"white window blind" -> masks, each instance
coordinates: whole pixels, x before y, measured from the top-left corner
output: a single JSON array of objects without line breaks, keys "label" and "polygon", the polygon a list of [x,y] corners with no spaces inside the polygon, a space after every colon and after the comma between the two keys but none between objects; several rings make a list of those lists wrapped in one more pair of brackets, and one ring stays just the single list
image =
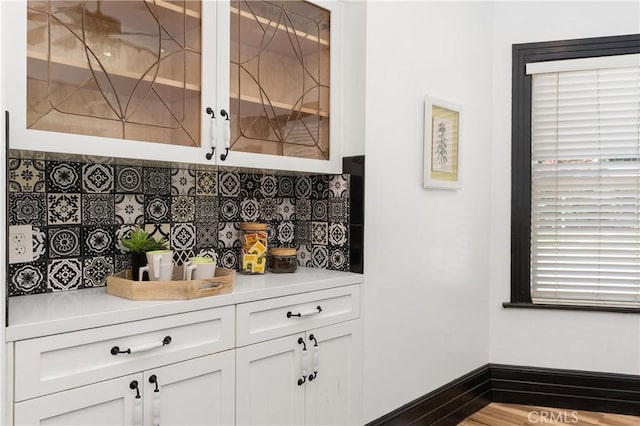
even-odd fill
[{"label": "white window blind", "polygon": [[542,72],[533,74],[531,146],[532,153],[531,212],[531,294],[534,303],[601,305],[616,306],[640,306],[640,67],[636,56],[635,63],[610,65],[610,59],[602,67],[569,69],[559,65],[557,72],[550,72],[548,63]]}]

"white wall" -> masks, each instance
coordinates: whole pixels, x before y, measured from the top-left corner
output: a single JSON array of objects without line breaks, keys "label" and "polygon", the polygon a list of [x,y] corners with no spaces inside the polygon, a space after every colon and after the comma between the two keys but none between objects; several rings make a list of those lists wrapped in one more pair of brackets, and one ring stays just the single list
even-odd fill
[{"label": "white wall", "polygon": [[[5,287],[6,283],[5,270],[5,266],[0,269],[0,423],[4,423],[5,415],[4,399],[3,395],[6,395],[5,386],[6,369],[5,344]],[[4,89],[2,53],[3,47],[3,38],[2,31],[0,31],[0,135],[0,161],[2,165],[0,168],[0,192],[0,205],[3,209],[6,205],[6,173],[4,163],[6,147],[5,135],[3,95]],[[5,232],[6,228],[6,214],[2,213],[0,223],[0,262],[4,263],[6,238]],[[0,1],[0,28],[2,25],[3,13],[3,5]]]},{"label": "white wall", "polygon": [[[367,3],[366,104],[365,284],[364,289],[364,421],[370,421],[484,364],[489,361],[488,268],[490,157],[490,83],[491,5],[480,3],[428,3],[395,1]],[[461,169],[462,189],[455,191],[422,189],[423,98],[427,93],[464,106],[461,147],[464,158]]]},{"label": "white wall", "polygon": [[557,2],[499,3],[495,5],[493,44],[493,82],[491,180],[491,238],[490,242],[491,264],[491,301],[489,306],[491,318],[491,362],[521,365],[639,374],[640,370],[640,316],[633,314],[587,313],[572,311],[542,311],[503,309],[501,303],[509,300],[510,242],[510,194],[511,150],[510,146],[511,110],[511,44],[577,38],[640,33],[640,3],[636,1],[623,3],[603,1],[562,3]]}]

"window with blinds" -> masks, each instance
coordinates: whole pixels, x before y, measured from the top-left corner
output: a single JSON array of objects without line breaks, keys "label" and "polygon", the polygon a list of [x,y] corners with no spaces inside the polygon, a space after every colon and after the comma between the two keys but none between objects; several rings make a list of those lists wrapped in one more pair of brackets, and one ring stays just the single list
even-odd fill
[{"label": "window with blinds", "polygon": [[640,54],[534,63],[527,64],[527,74],[532,74],[531,135],[531,295],[533,303],[621,306],[640,306]]}]

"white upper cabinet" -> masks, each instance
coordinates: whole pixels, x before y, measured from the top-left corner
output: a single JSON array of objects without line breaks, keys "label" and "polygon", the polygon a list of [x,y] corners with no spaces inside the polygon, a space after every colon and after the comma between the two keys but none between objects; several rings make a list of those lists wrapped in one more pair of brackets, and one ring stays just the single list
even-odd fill
[{"label": "white upper cabinet", "polygon": [[341,152],[338,140],[338,80],[339,2],[187,1],[149,0],[123,1],[33,1],[7,2],[2,27],[7,42],[3,48],[6,87],[4,103],[10,114],[10,147],[16,149],[283,170],[334,173],[341,171]]}]

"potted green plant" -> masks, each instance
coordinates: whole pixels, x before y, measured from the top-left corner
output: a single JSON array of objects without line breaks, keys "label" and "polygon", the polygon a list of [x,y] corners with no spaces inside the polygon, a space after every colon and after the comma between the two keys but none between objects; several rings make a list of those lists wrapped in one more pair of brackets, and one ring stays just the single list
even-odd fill
[{"label": "potted green plant", "polygon": [[122,245],[131,252],[132,277],[135,282],[139,279],[138,274],[139,268],[144,266],[147,264],[146,253],[150,251],[161,250],[166,250],[168,247],[168,242],[165,237],[157,239],[149,235],[150,234],[138,226],[131,231],[129,235],[122,238],[121,241]]}]

